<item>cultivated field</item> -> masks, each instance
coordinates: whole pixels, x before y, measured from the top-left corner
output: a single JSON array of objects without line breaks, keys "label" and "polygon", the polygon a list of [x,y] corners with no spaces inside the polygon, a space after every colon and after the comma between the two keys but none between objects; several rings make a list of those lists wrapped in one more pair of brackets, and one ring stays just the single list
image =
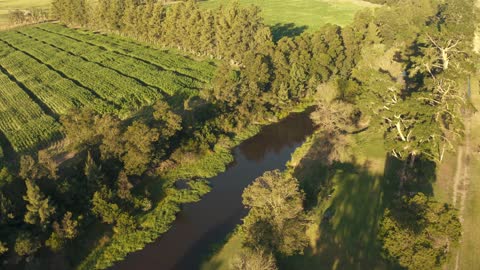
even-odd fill
[{"label": "cultivated field", "polygon": [[21,9],[21,10],[31,8],[48,8],[51,0],[0,0],[0,26],[1,26],[7,23],[8,19],[8,13],[10,10]]},{"label": "cultivated field", "polygon": [[61,137],[62,129],[56,119],[76,107],[87,107],[100,113],[113,113],[123,118],[135,111],[160,99],[177,103],[189,96],[197,95],[198,91],[213,75],[215,67],[212,63],[206,61],[200,62],[169,51],[155,49],[120,38],[71,29],[55,24],[41,24],[0,33],[0,130],[0,141],[9,141],[7,146],[18,152],[27,151]]},{"label": "cultivated field", "polygon": [[[376,5],[359,0],[294,0],[290,1],[276,0],[265,0],[261,1],[255,0],[241,0],[240,3],[245,5],[254,4],[261,7],[266,23],[273,26],[279,24],[278,27],[287,24],[293,24],[297,27],[306,27],[313,30],[317,29],[327,23],[337,24],[342,26],[352,22],[356,12],[367,7],[373,7]],[[207,0],[201,4],[207,8],[217,7],[232,0]]]}]

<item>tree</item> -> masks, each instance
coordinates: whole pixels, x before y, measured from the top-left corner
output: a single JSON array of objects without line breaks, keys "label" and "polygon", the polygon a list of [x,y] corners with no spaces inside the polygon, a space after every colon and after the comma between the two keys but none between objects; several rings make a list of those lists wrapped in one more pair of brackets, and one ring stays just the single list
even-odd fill
[{"label": "tree", "polygon": [[124,14],[122,18],[122,23],[124,27],[123,31],[128,35],[132,36],[133,37],[137,37],[138,35],[136,32],[139,22],[139,16],[138,12],[139,0],[126,0],[125,3],[125,9]]},{"label": "tree", "polygon": [[8,197],[4,195],[4,192],[3,192],[0,187],[0,225],[8,224],[9,219],[13,219],[14,218],[15,210],[14,205]]},{"label": "tree", "polygon": [[101,167],[96,164],[90,152],[88,152],[86,161],[85,162],[84,174],[86,178],[87,186],[87,190],[92,194],[96,191],[98,187],[100,187],[103,181],[104,176],[101,170]]},{"label": "tree", "polygon": [[153,107],[154,111],[153,113],[153,117],[155,121],[154,125],[157,126],[161,134],[159,139],[164,142],[168,141],[169,138],[173,136],[182,129],[182,118],[171,110],[171,107],[166,102],[162,101],[157,101]]},{"label": "tree", "polygon": [[14,248],[15,252],[20,256],[28,256],[32,255],[38,251],[40,249],[41,245],[37,238],[33,237],[32,233],[26,232],[20,232],[16,239],[15,245]]},{"label": "tree", "polygon": [[419,40],[420,57],[414,58],[418,65],[430,73],[435,74],[439,71],[447,71],[453,63],[456,70],[462,72],[467,69],[472,64],[466,64],[470,61],[470,57],[473,47],[473,42],[472,38],[475,34],[477,22],[475,16],[476,7],[475,6],[475,1],[467,0],[453,0],[445,3],[440,3],[438,9],[438,14],[434,17],[428,26],[423,29],[424,32],[420,35]]},{"label": "tree", "polygon": [[36,224],[41,225],[44,229],[50,221],[50,219],[56,210],[54,206],[50,203],[50,198],[46,198],[44,194],[41,192],[39,187],[31,180],[26,180],[25,183],[27,188],[26,195],[22,197],[28,203],[26,207],[27,211],[24,218],[25,222],[32,224]]},{"label": "tree", "polygon": [[163,24],[166,14],[165,15],[165,10],[162,3],[158,1],[154,4],[154,8],[153,13],[150,19],[149,20],[149,35],[148,39],[152,42],[154,43],[158,43],[164,33]]},{"label": "tree", "polygon": [[132,175],[141,175],[146,171],[147,167],[151,160],[155,142],[159,140],[159,133],[157,129],[149,127],[143,123],[136,121],[130,126],[129,126],[124,134],[125,148],[125,152],[122,157],[122,161],[124,162],[124,168],[126,173]]},{"label": "tree", "polygon": [[96,122],[98,117],[93,111],[86,109],[81,110],[75,110],[68,114],[64,115],[60,117],[60,121],[63,125],[66,137],[68,141],[72,148],[77,149],[81,149],[85,147],[90,147],[96,145],[100,142],[100,138],[96,129],[91,127],[98,127]]},{"label": "tree", "polygon": [[318,127],[318,139],[319,137],[318,149],[314,149],[320,152],[318,156],[321,161],[330,166],[334,161],[341,161],[341,158],[345,156],[345,149],[349,146],[348,135],[357,128],[358,113],[355,109],[353,105],[336,100],[329,102],[325,100],[317,103],[318,104],[316,110],[309,116]]},{"label": "tree", "polygon": [[5,167],[2,168],[0,165],[0,189],[5,185],[10,183],[14,180],[14,176],[9,172],[9,170]]},{"label": "tree", "polygon": [[8,15],[9,23],[13,25],[25,23],[27,18],[24,11],[19,10],[15,10],[13,11],[9,11]]},{"label": "tree", "polygon": [[99,191],[95,192],[92,201],[93,209],[92,207],[92,212],[100,218],[101,218],[102,222],[109,224],[113,224],[121,213],[121,211],[118,205],[110,202],[113,198],[113,192],[104,186]]},{"label": "tree", "polygon": [[101,154],[101,158],[104,160],[111,158],[120,158],[125,151],[121,125],[122,125],[121,121],[118,117],[111,115],[104,115],[96,120],[98,136],[101,138],[100,150]]},{"label": "tree", "polygon": [[0,256],[4,254],[9,250],[6,244],[5,243],[0,241]]},{"label": "tree", "polygon": [[291,255],[295,253],[301,253],[307,244],[306,234],[305,234],[308,223],[303,208],[304,193],[300,190],[298,180],[288,175],[283,175],[279,170],[267,172],[262,176],[258,178],[249,186],[245,190],[242,196],[244,205],[250,209],[249,213],[244,220],[243,230],[244,240],[244,244],[252,248],[261,247],[279,252],[286,255]]},{"label": "tree", "polygon": [[247,248],[243,248],[232,258],[231,265],[231,269],[234,270],[277,270],[278,268],[276,264],[276,260],[272,254],[260,249],[251,250]]},{"label": "tree", "polygon": [[126,213],[121,213],[118,217],[115,225],[114,228],[115,233],[122,234],[127,234],[132,232],[136,230],[137,228],[137,223],[134,217]]},{"label": "tree", "polygon": [[66,212],[60,224],[56,220],[53,224],[53,231],[49,238],[46,242],[46,246],[50,247],[54,251],[59,251],[64,247],[66,240],[70,240],[75,238],[78,234],[78,221],[72,219],[72,212]]},{"label": "tree", "polygon": [[52,0],[51,2],[50,13],[50,17],[53,19],[60,19],[62,18],[62,14],[64,14],[64,10],[65,6],[64,4],[64,0]]},{"label": "tree", "polygon": [[20,167],[19,176],[24,179],[39,179],[45,177],[49,174],[48,170],[41,164],[40,163],[35,161],[32,156],[26,155],[25,156],[21,156],[20,161]]},{"label": "tree", "polygon": [[413,196],[404,196],[398,200],[392,208],[386,210],[380,226],[380,230],[379,234],[382,245],[383,251],[387,259],[392,261],[407,269],[425,270],[436,269],[440,269],[447,257],[448,252],[458,241],[461,234],[461,226],[455,210],[450,205],[437,202],[429,198],[422,193],[418,193]]},{"label": "tree", "polygon": [[43,167],[44,171],[46,171],[46,172],[50,178],[54,179],[58,179],[58,175],[57,174],[58,170],[58,166],[57,162],[53,158],[52,154],[45,150],[38,152],[38,164]]},{"label": "tree", "polygon": [[117,184],[117,194],[119,198],[126,200],[131,200],[132,198],[131,190],[134,186],[129,182],[127,174],[123,171],[121,171],[118,177]]}]

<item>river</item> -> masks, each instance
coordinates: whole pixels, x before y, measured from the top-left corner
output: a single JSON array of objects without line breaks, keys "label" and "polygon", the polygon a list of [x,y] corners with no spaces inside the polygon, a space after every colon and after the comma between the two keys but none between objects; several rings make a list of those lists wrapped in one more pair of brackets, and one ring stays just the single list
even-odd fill
[{"label": "river", "polygon": [[234,162],[228,166],[226,171],[211,179],[212,191],[203,197],[200,202],[184,205],[171,229],[154,242],[148,245],[142,250],[131,254],[112,268],[116,270],[154,270],[191,270],[198,269],[205,258],[211,251],[213,246],[226,238],[241,221],[248,211],[243,207],[241,195],[244,189],[258,177],[266,171],[277,169],[283,169],[293,153],[313,131],[313,125],[306,112],[291,115],[279,122],[265,127],[255,136],[243,142],[233,150]]}]

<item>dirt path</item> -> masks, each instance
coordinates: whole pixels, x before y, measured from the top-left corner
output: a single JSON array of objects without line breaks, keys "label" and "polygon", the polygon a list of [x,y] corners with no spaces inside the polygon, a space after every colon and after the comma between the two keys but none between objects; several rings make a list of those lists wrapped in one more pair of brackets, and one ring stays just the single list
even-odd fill
[{"label": "dirt path", "polygon": [[[471,152],[470,138],[471,134],[471,125],[472,117],[465,118],[465,143],[459,147],[457,155],[457,161],[454,182],[452,201],[453,205],[459,210],[459,218],[461,223],[464,224],[464,219],[465,205],[466,201],[469,182],[469,163]],[[460,260],[460,250],[458,250],[455,260],[455,270],[459,270]]]},{"label": "dirt path", "polygon": [[452,198],[452,203],[456,208],[457,206],[457,200],[458,196],[459,186],[462,180],[462,176],[461,175],[463,171],[462,169],[464,165],[463,163],[464,153],[464,146],[462,146],[458,148],[456,167],[456,169],[454,179],[454,184]]},{"label": "dirt path", "polygon": [[[464,270],[477,269],[480,255],[477,247],[480,236],[477,227],[479,216],[477,211],[478,207],[478,198],[480,191],[478,184],[480,159],[480,155],[479,151],[480,145],[480,111],[465,117],[465,136],[464,143],[458,148],[456,166],[453,182],[453,192],[451,200],[453,204],[458,210],[459,218],[462,225],[462,237],[460,245],[456,252],[455,259],[455,270]],[[480,109],[480,100],[479,75],[472,78],[471,85],[471,99],[472,103],[477,110]]]}]

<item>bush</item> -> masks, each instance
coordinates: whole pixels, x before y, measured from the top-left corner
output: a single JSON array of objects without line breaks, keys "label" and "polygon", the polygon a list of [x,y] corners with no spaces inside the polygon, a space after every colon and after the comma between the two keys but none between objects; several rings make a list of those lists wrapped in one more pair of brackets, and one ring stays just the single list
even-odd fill
[{"label": "bush", "polygon": [[380,237],[385,257],[391,261],[407,269],[426,270],[439,269],[446,260],[451,247],[457,243],[461,234],[461,226],[456,211],[450,205],[437,202],[421,193],[419,193],[411,197],[405,196],[400,199],[392,208],[385,211],[385,215],[380,227]]},{"label": "bush", "polygon": [[28,256],[32,255],[38,251],[40,249],[41,245],[38,239],[34,238],[31,233],[27,232],[24,232],[20,233],[16,240],[16,242],[14,248],[15,252],[20,256]]}]

